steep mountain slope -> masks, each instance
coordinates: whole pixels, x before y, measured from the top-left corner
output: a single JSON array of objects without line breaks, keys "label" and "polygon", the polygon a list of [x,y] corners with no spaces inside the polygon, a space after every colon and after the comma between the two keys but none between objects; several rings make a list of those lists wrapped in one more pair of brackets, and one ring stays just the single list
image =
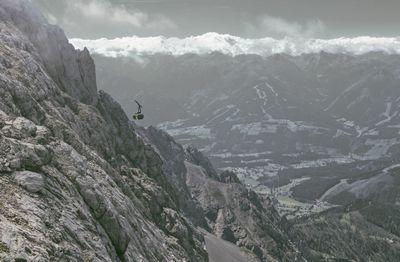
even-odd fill
[{"label": "steep mountain slope", "polygon": [[400,256],[400,243],[398,235],[392,234],[383,228],[381,224],[376,224],[359,211],[353,210],[349,212],[331,212],[311,218],[304,219],[296,222],[290,230],[292,238],[309,261],[389,261],[394,262],[399,260]]},{"label": "steep mountain slope", "polygon": [[[240,183],[234,174],[226,173],[219,175],[208,160],[198,151],[192,148],[186,151],[167,134],[154,128],[144,129],[129,121],[119,104],[104,92],[97,92],[94,63],[87,50],[77,51],[69,43],[60,29],[49,24],[25,1],[3,0],[0,4],[0,252],[0,260],[5,261],[206,261],[215,261],[220,254],[210,253],[210,258],[204,246],[215,244],[222,247],[227,256],[238,254],[245,260],[289,261],[295,256],[301,258],[281,228],[281,219],[268,200],[263,200]],[[226,244],[221,238],[225,239],[238,246]],[[223,192],[225,199],[215,198]],[[219,217],[214,217],[214,212],[220,213]],[[215,233],[220,239],[209,234]],[[204,233],[209,241],[204,241]],[[205,183],[197,184],[198,179]]]},{"label": "steep mountain slope", "polygon": [[[182,173],[186,186],[176,182],[172,183],[181,196],[185,195],[183,190],[187,189],[202,209],[189,212],[188,216],[199,219],[201,213],[203,221],[199,221],[203,227],[218,237],[235,244],[252,255],[251,261],[291,261],[297,257],[301,261],[301,255],[287,237],[283,229],[287,222],[279,216],[269,197],[259,197],[256,193],[248,189],[241,183],[234,173],[228,172],[217,174],[208,159],[203,156],[197,149],[190,147],[185,149],[164,132],[151,127],[145,132],[140,132],[146,140],[157,146],[163,159],[167,166],[181,166]],[[171,151],[165,149],[173,149],[173,154]]]},{"label": "steep mountain slope", "polygon": [[31,6],[22,1],[2,1],[0,5],[0,35],[1,69],[0,79],[1,175],[0,233],[1,247],[0,258],[4,261],[52,261],[56,260],[71,261],[207,261],[207,255],[203,248],[203,237],[178,211],[176,196],[162,171],[162,161],[152,148],[141,141],[134,133],[134,127],[128,120],[119,105],[103,92],[97,95],[94,64],[87,51],[77,51],[70,45],[60,29],[49,25],[37,14],[31,11]]}]

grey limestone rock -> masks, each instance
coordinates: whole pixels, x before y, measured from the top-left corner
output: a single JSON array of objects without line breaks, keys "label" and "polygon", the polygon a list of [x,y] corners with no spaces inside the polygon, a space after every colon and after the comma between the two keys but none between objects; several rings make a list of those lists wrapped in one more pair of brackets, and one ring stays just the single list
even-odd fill
[{"label": "grey limestone rock", "polygon": [[21,186],[25,188],[27,190],[32,193],[37,193],[43,190],[45,186],[45,180],[44,176],[38,173],[27,171],[21,171],[19,172],[15,172],[13,175],[14,180]]},{"label": "grey limestone rock", "polygon": [[152,147],[144,142],[135,132],[135,125],[130,122],[119,105],[108,94],[97,92],[94,62],[87,50],[79,51],[74,49],[60,29],[47,23],[32,7],[27,0],[2,0],[0,4],[0,211],[0,261],[208,261],[207,254],[203,247],[203,238],[191,221],[185,218],[179,207],[178,198],[163,169],[163,160]]}]

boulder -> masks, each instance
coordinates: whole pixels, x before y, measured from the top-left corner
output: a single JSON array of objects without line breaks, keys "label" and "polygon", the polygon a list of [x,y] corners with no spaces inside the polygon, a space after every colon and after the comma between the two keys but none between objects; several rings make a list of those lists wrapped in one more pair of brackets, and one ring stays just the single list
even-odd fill
[{"label": "boulder", "polygon": [[15,172],[13,175],[14,180],[21,186],[31,193],[36,193],[40,192],[44,189],[45,185],[45,177],[41,174],[29,171],[21,171],[19,172]]}]

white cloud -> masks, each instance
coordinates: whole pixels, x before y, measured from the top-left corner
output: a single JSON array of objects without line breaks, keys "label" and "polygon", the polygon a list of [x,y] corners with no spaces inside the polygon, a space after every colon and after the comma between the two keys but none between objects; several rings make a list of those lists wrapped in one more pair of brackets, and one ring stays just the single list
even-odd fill
[{"label": "white cloud", "polygon": [[262,19],[261,26],[266,30],[280,35],[292,37],[303,37],[308,38],[317,36],[321,34],[325,31],[325,26],[323,22],[319,20],[313,20],[307,21],[304,25],[297,22],[290,22],[281,18],[267,16]]},{"label": "white cloud", "polygon": [[59,22],[57,18],[53,15],[49,13],[45,13],[47,14],[44,14],[46,18],[49,23],[55,25]]},{"label": "white cloud", "polygon": [[177,26],[169,19],[161,15],[149,15],[149,14],[136,9],[137,10],[127,9],[124,5],[119,6],[113,4],[105,0],[91,0],[89,1],[80,1],[72,3],[71,7],[73,12],[77,12],[83,16],[89,19],[94,19],[101,20],[108,23],[114,23],[127,24],[139,28],[173,28]]},{"label": "white cloud", "polygon": [[324,35],[326,28],[325,24],[320,20],[309,20],[303,23],[301,23],[294,21],[289,21],[280,17],[276,17],[267,15],[265,15],[257,19],[255,23],[248,23],[245,25],[247,32],[251,35],[265,35],[273,37],[293,37],[312,38]]},{"label": "white cloud", "polygon": [[189,53],[198,54],[207,54],[213,52],[220,52],[227,55],[254,54],[266,56],[283,53],[296,56],[301,54],[325,52],[332,53],[341,53],[359,55],[371,52],[383,52],[391,54],[400,54],[400,38],[384,38],[366,37],[348,38],[328,39],[330,40],[320,39],[288,38],[280,39],[269,38],[249,39],[214,33],[209,33],[199,36],[184,38],[166,38],[161,36],[155,37],[146,37],[142,38],[137,36],[111,39],[104,38],[95,40],[71,39],[71,43],[77,48],[82,49],[86,46],[93,53],[111,57],[127,57],[154,54],[161,53],[161,54],[180,55]]}]

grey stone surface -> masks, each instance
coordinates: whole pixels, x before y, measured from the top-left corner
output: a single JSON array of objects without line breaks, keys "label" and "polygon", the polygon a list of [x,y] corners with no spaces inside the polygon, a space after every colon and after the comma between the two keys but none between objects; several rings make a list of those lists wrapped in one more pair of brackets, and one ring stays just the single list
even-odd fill
[{"label": "grey stone surface", "polygon": [[[203,154],[193,147],[184,148],[178,144],[165,132],[151,128],[139,132],[144,139],[155,146],[169,169],[176,172],[165,172],[170,176],[169,179],[184,201],[184,203],[192,203],[192,209],[183,207],[184,213],[200,226],[208,230],[210,234],[213,234],[222,241],[214,241],[209,234],[209,242],[207,248],[214,252],[209,253],[211,261],[229,261],[230,257],[244,250],[253,261],[289,261],[295,258],[296,248],[289,240],[280,224],[285,222],[278,214],[269,198],[260,197],[240,183],[235,174],[231,172],[217,174],[211,163]],[[227,244],[223,240],[230,242],[238,247],[234,249]],[[218,244],[222,248],[227,247],[219,255],[218,251]],[[185,191],[190,192],[186,197]],[[194,219],[196,216],[201,219]],[[217,246],[213,247],[214,242]]]},{"label": "grey stone surface", "polygon": [[14,1],[5,0],[0,2],[0,208],[0,261],[208,261],[203,236],[180,211],[177,196],[167,178],[162,159],[150,145],[146,145],[135,133],[135,125],[131,123],[117,103],[105,93],[97,93],[94,64],[87,50],[77,51],[69,44],[61,29],[47,24],[41,16],[35,12],[27,1],[20,0]]},{"label": "grey stone surface", "polygon": [[13,175],[14,180],[21,186],[25,188],[27,190],[32,193],[36,193],[41,191],[44,189],[45,185],[45,178],[41,174],[33,172],[27,171],[22,171],[18,172],[15,172]]}]

